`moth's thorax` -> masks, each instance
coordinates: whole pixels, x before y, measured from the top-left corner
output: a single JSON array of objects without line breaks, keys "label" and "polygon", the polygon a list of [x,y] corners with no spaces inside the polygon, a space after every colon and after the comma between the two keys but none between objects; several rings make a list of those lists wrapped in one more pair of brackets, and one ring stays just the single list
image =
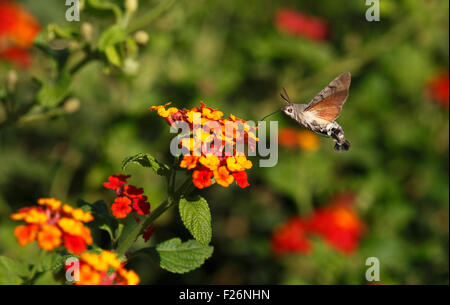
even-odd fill
[{"label": "moth's thorax", "polygon": [[318,117],[316,117],[313,113],[303,110],[308,106],[305,104],[289,104],[281,108],[282,112],[297,122],[305,127],[314,131],[321,132],[319,131],[324,130],[329,122]]},{"label": "moth's thorax", "polygon": [[291,118],[299,122],[301,112],[306,108],[306,104],[289,104],[281,108],[281,111]]}]

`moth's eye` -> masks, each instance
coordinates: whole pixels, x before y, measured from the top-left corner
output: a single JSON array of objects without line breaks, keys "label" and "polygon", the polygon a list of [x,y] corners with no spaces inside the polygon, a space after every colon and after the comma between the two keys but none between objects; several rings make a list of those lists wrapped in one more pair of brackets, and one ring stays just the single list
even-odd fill
[{"label": "moth's eye", "polygon": [[287,110],[290,114],[292,111],[292,109],[290,108]]}]

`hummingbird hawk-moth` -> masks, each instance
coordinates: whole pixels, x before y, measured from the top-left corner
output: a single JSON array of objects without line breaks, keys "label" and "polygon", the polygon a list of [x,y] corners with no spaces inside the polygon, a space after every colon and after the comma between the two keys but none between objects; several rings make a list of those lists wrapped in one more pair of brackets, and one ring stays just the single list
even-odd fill
[{"label": "hummingbird hawk-moth", "polygon": [[349,88],[351,80],[351,74],[346,72],[337,77],[332,81],[307,104],[295,104],[291,102],[287,93],[284,87],[284,96],[281,92],[281,96],[288,104],[281,108],[281,111],[301,125],[314,132],[330,136],[336,142],[334,149],[339,152],[349,150],[350,144],[344,137],[344,132],[341,126],[335,121],[341,113],[342,107],[347,99],[349,92]]}]

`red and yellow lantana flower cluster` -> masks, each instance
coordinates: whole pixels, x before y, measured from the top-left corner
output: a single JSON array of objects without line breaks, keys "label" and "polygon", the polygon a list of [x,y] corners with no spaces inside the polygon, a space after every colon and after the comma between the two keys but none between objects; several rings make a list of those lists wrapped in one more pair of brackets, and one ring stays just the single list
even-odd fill
[{"label": "red and yellow lantana flower cluster", "polygon": [[[75,281],[75,285],[134,285],[138,284],[140,280],[138,275],[132,270],[128,270],[123,267],[125,263],[123,263],[118,259],[116,253],[104,250],[100,254],[90,253],[85,253],[80,256],[79,273],[79,280]],[[70,269],[70,265],[65,267]]]},{"label": "red and yellow lantana flower cluster", "polygon": [[317,209],[310,218],[295,217],[286,223],[275,229],[271,242],[272,250],[277,256],[286,253],[301,253],[306,254],[312,252],[312,245],[308,239],[308,235],[315,235],[322,238],[335,249],[345,254],[351,254],[358,248],[359,240],[365,230],[365,226],[353,209],[352,209],[349,201],[351,196],[348,194],[343,194],[334,198],[331,204],[322,208]]},{"label": "red and yellow lantana flower cluster", "polygon": [[42,198],[38,200],[39,206],[21,208],[18,212],[11,215],[11,219],[25,221],[27,225],[21,225],[15,228],[14,234],[20,245],[25,245],[37,240],[39,247],[45,250],[52,250],[62,245],[64,245],[68,251],[74,254],[79,254],[86,250],[87,246],[92,243],[92,239],[90,229],[83,224],[93,220],[93,216],[89,212],[85,212],[81,209],[72,207],[53,198]]},{"label": "red and yellow lantana flower cluster", "polygon": [[[118,196],[111,206],[112,215],[119,219],[126,218],[131,212],[137,222],[141,222],[137,214],[142,215],[148,215],[150,212],[150,205],[147,196],[143,195],[144,191],[143,188],[138,188],[132,185],[127,184],[127,179],[131,177],[130,175],[126,175],[116,174],[108,178],[108,182],[106,182],[102,185],[106,188],[114,190]],[[142,236],[146,242],[148,241],[152,235],[154,231],[153,225],[150,225],[143,231]]]},{"label": "red and yellow lantana flower cluster", "polygon": [[3,58],[18,64],[23,67],[29,66],[31,59],[28,50],[32,45],[34,39],[39,32],[41,28],[39,24],[34,17],[24,10],[22,6],[11,1],[0,0],[0,59]]},{"label": "red and yellow lantana flower cluster", "polygon": [[138,188],[132,185],[127,184],[127,179],[131,177],[130,175],[124,175],[116,174],[108,178],[108,182],[106,182],[102,185],[106,188],[114,190],[118,196],[114,201],[114,202],[111,206],[112,214],[117,218],[124,218],[128,216],[132,211],[140,215],[146,215],[150,213],[150,204],[148,200],[147,196],[143,195],[144,191],[143,188]]},{"label": "red and yellow lantana flower cluster", "polygon": [[[249,186],[246,170],[252,168],[252,163],[243,152],[236,149],[236,143],[242,143],[247,145],[254,152],[258,139],[255,134],[256,128],[251,126],[241,119],[231,114],[228,118],[223,118],[223,112],[206,106],[202,101],[200,108],[196,107],[189,109],[179,109],[175,107],[166,108],[170,103],[163,105],[150,107],[149,111],[157,111],[158,115],[164,118],[169,125],[178,121],[186,122],[190,128],[190,134],[180,139],[179,146],[189,151],[189,154],[184,154],[179,166],[188,170],[193,170],[192,175],[193,183],[197,188],[202,189],[213,185],[213,180],[223,187],[227,187],[235,181],[239,187],[244,188]],[[195,128],[196,122],[196,118],[201,126],[206,126],[209,132],[205,132],[202,128]]]}]

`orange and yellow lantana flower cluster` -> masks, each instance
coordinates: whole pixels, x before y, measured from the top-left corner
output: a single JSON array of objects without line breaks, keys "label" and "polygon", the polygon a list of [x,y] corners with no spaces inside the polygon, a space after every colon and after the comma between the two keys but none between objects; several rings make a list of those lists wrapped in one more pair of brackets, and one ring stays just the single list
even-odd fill
[{"label": "orange and yellow lantana flower cluster", "polygon": [[[110,251],[102,250],[101,254],[89,253],[85,253],[80,256],[80,265],[79,280],[74,281],[76,285],[134,285],[138,284],[140,280],[138,275],[132,270],[128,270],[123,267],[124,264],[118,259],[116,254]],[[70,265],[65,267],[67,268],[71,267]]]},{"label": "orange and yellow lantana flower cluster", "polygon": [[[248,160],[244,152],[236,149],[238,143],[247,145],[250,150],[254,151],[258,140],[255,134],[256,127],[250,125],[245,121],[231,114],[228,118],[223,118],[223,112],[206,106],[202,101],[200,108],[196,107],[189,109],[179,109],[175,107],[166,108],[170,103],[163,105],[150,107],[149,111],[157,111],[158,115],[164,118],[169,125],[179,121],[189,124],[190,130],[189,134],[180,139],[179,146],[186,149],[190,153],[184,154],[179,166],[193,171],[192,173],[193,183],[197,188],[202,189],[213,185],[213,180],[223,187],[227,187],[235,181],[242,188],[249,186],[246,170],[252,168],[252,162]],[[208,128],[196,128],[197,125],[205,126]]]},{"label": "orange and yellow lantana flower cluster", "polygon": [[74,208],[53,198],[42,198],[38,200],[39,206],[27,207],[22,208],[18,212],[11,215],[11,219],[25,221],[27,225],[20,225],[13,231],[20,245],[25,245],[37,240],[39,247],[45,250],[52,250],[62,245],[66,247],[68,251],[74,254],[79,254],[86,250],[87,246],[92,243],[92,239],[90,229],[83,224],[93,220],[93,216],[88,212],[86,212],[79,208]]}]

